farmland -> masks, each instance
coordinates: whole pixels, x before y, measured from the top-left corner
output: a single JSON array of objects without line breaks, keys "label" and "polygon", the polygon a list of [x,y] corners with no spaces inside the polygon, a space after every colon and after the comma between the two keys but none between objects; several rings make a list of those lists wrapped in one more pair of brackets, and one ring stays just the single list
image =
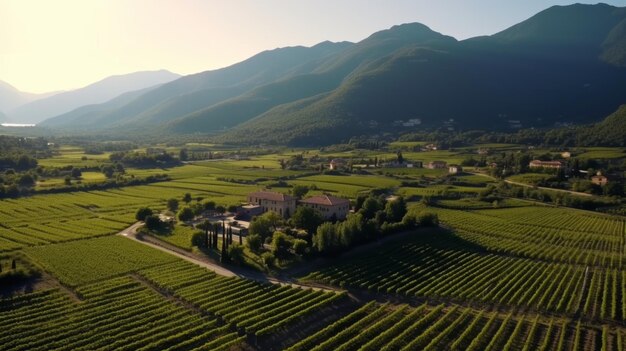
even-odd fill
[{"label": "farmland", "polygon": [[[474,174],[447,176],[446,171],[417,168],[364,168],[353,172],[323,173],[312,170],[283,170],[279,161],[298,154],[295,150],[235,160],[206,160],[165,168],[127,168],[127,176],[143,177],[166,173],[170,180],[148,184],[90,191],[43,194],[0,200],[0,252],[6,255],[18,254],[45,274],[39,279],[50,282],[21,293],[0,298],[0,326],[4,329],[0,350],[78,349],[129,350],[275,350],[623,350],[626,315],[625,221],[622,217],[560,207],[553,207],[513,198],[483,201],[479,194],[498,183],[491,178]],[[167,199],[191,195],[190,205],[208,200],[224,206],[241,203],[249,192],[268,186],[279,192],[289,192],[295,184],[309,187],[309,194],[328,193],[352,199],[371,192],[405,196],[412,211],[437,214],[441,228],[426,228],[392,237],[337,258],[330,257],[319,267],[305,260],[296,263],[295,272],[302,268],[302,274],[279,276],[295,286],[225,276],[115,234],[135,223],[135,211],[142,206],[165,211]],[[186,254],[203,262],[211,261],[192,245],[191,236],[196,230],[179,224],[167,233],[152,237],[185,250]],[[62,155],[45,161],[60,168],[72,162],[91,164],[105,163],[106,157],[85,155],[79,148],[65,148]],[[426,152],[405,151],[405,158],[459,162],[470,150]],[[328,157],[346,157],[350,152],[328,153],[308,149],[304,154]],[[359,155],[391,160],[394,153],[369,151]],[[85,182],[103,181],[100,172],[83,172]],[[410,143],[395,145],[403,149],[419,145]],[[428,197],[435,199],[430,204],[420,200]],[[227,266],[238,272],[243,267]]]}]

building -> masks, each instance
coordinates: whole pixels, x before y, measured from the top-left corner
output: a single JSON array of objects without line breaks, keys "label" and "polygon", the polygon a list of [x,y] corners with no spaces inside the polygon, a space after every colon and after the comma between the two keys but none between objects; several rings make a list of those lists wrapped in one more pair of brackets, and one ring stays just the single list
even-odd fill
[{"label": "building", "polygon": [[345,219],[350,209],[350,203],[348,199],[340,198],[328,195],[317,195],[299,201],[300,205],[312,208],[320,212],[326,220],[333,218],[340,220]]},{"label": "building", "polygon": [[458,165],[452,164],[448,167],[449,174],[457,174],[462,172],[462,167]]},{"label": "building", "polygon": [[431,143],[426,145],[422,148],[422,151],[437,151],[437,149],[438,149],[436,145]]},{"label": "building", "polygon": [[329,169],[332,170],[338,170],[346,167],[346,162],[342,159],[332,159],[329,164]]},{"label": "building", "polygon": [[546,161],[534,160],[529,163],[529,167],[532,168],[543,168],[556,169],[560,169],[563,167],[563,163],[560,161]]},{"label": "building", "polygon": [[602,186],[606,185],[608,182],[608,178],[605,176],[599,171],[598,171],[596,175],[591,177],[591,181],[592,183],[597,185]]},{"label": "building", "polygon": [[252,217],[260,215],[264,212],[262,207],[259,205],[250,204],[246,204],[246,205],[239,206],[237,210],[237,216],[242,217],[252,218]]},{"label": "building", "polygon": [[565,158],[568,159],[566,158],[571,158],[571,152],[567,151],[561,153],[561,157]]},{"label": "building", "polygon": [[247,200],[250,205],[257,205],[261,207],[262,212],[273,211],[285,218],[290,217],[295,212],[296,206],[296,198],[289,195],[277,192],[263,190],[248,194]]},{"label": "building", "polygon": [[427,167],[425,168],[432,169],[445,169],[447,166],[447,162],[443,161],[430,161],[427,165]]}]

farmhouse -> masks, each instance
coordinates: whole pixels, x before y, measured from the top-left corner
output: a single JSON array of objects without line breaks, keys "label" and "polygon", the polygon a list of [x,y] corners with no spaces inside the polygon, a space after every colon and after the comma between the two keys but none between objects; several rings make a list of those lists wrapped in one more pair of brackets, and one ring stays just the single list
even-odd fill
[{"label": "farmhouse", "polygon": [[447,162],[443,161],[430,161],[427,165],[427,167],[425,168],[432,169],[445,169],[447,166]]},{"label": "farmhouse", "polygon": [[591,182],[594,184],[602,186],[606,185],[608,182],[608,178],[605,176],[599,171],[598,171],[596,175],[591,177]]},{"label": "farmhouse", "polygon": [[529,167],[532,168],[542,168],[559,169],[563,167],[563,163],[560,161],[546,161],[534,160],[529,163]]},{"label": "farmhouse", "polygon": [[457,174],[462,172],[462,167],[458,165],[452,164],[448,167],[449,173],[450,174]]},{"label": "farmhouse", "polygon": [[346,162],[342,159],[332,159],[329,164],[329,169],[332,170],[338,170],[346,167]]},{"label": "farmhouse", "polygon": [[334,218],[341,220],[346,218],[350,208],[350,204],[349,200],[328,195],[317,195],[299,201],[300,205],[318,210],[326,219]]},{"label": "farmhouse", "polygon": [[264,190],[255,192],[249,194],[247,199],[249,204],[260,206],[262,212],[273,211],[285,218],[290,217],[295,212],[296,206],[296,198],[286,194]]}]

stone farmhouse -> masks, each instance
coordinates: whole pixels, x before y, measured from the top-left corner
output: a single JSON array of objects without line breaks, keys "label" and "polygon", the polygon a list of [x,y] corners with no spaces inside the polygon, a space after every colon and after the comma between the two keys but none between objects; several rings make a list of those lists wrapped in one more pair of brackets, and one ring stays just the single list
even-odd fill
[{"label": "stone farmhouse", "polygon": [[285,194],[277,192],[263,190],[248,194],[247,200],[249,204],[259,206],[260,208],[260,212],[274,211],[284,218],[288,218],[295,212],[297,199],[295,197]]},{"label": "stone farmhouse", "polygon": [[317,195],[299,201],[300,205],[318,210],[322,214],[325,219],[336,219],[340,220],[345,219],[350,209],[350,201],[347,199],[326,195]]}]

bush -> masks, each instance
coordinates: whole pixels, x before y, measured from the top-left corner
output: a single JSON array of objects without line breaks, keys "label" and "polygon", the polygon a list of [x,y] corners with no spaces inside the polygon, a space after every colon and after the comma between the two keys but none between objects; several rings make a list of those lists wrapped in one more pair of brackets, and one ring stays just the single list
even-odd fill
[{"label": "bush", "polygon": [[236,264],[242,264],[244,261],[244,250],[242,246],[238,244],[232,244],[232,245],[228,247],[228,249],[227,253],[230,260],[232,262]]},{"label": "bush", "polygon": [[268,267],[273,267],[274,265],[275,259],[274,255],[270,252],[265,252],[261,255],[261,259],[265,266]]},{"label": "bush", "polygon": [[426,226],[424,227],[432,226],[436,226],[440,223],[439,222],[437,214],[429,212],[421,212],[417,217],[417,221],[420,226]]},{"label": "bush", "polygon": [[250,249],[251,251],[255,252],[259,252],[262,246],[262,239],[260,235],[256,234],[248,234],[246,238],[246,244]]},{"label": "bush", "polygon": [[201,232],[194,232],[191,237],[191,242],[192,246],[198,247],[200,248],[205,247],[205,234]]},{"label": "bush", "polygon": [[307,253],[308,253],[308,243],[306,240],[300,239],[294,239],[292,245],[293,251],[298,255],[303,255]]},{"label": "bush", "polygon": [[161,228],[163,223],[160,219],[158,215],[148,215],[144,220],[146,228],[153,231]]},{"label": "bush", "polygon": [[177,217],[180,221],[184,222],[192,220],[194,216],[194,214],[193,210],[189,207],[184,207],[178,212]]},{"label": "bush", "polygon": [[142,207],[137,210],[135,217],[136,220],[141,221],[145,221],[145,219],[153,214],[153,212],[150,208],[146,207]]}]

